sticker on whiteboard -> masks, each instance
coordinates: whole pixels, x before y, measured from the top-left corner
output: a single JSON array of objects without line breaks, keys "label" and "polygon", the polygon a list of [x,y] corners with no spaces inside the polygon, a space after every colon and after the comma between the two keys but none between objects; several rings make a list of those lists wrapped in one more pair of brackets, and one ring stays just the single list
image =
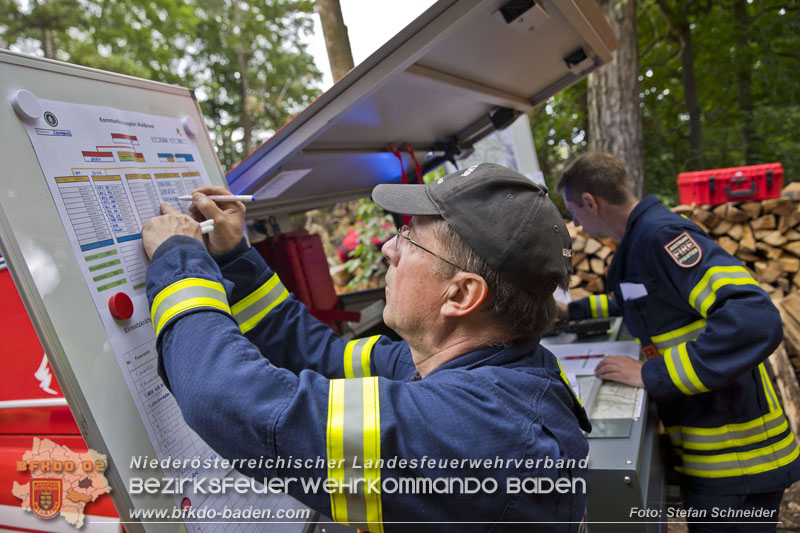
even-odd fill
[{"label": "sticker on whiteboard", "polygon": [[284,171],[279,173],[267,183],[255,192],[254,196],[258,199],[275,198],[279,196],[305,176],[313,169],[297,169]]}]

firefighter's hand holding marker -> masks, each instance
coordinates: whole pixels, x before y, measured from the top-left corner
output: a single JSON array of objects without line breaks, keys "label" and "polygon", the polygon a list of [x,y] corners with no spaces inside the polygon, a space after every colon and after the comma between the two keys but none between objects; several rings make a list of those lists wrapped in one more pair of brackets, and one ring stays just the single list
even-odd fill
[{"label": "firefighter's hand holding marker", "polygon": [[215,255],[224,253],[234,248],[242,240],[245,209],[243,201],[212,200],[209,196],[229,196],[229,191],[223,187],[205,186],[193,191],[191,198],[192,203],[189,209],[192,216],[185,215],[166,202],[161,203],[161,216],[151,218],[143,225],[143,246],[149,259],[159,246],[170,237],[174,235],[183,235],[204,241],[210,253]]}]

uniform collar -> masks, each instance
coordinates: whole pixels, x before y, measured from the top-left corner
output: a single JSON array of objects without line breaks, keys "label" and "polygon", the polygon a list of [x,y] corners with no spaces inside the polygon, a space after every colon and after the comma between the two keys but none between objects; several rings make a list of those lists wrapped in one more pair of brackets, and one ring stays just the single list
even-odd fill
[{"label": "uniform collar", "polygon": [[611,287],[615,286],[622,276],[623,262],[622,258],[627,256],[631,244],[635,239],[633,235],[635,226],[638,220],[648,211],[656,206],[660,205],[658,198],[651,194],[642,199],[631,212],[626,223],[625,232],[609,267],[607,273],[607,281]]},{"label": "uniform collar", "polygon": [[534,352],[539,345],[540,338],[536,337],[529,339],[514,341],[510,346],[502,345],[496,345],[485,347],[458,357],[438,367],[428,375],[434,374],[442,370],[461,368],[468,370],[484,366],[504,366],[521,359]]},{"label": "uniform collar", "polygon": [[637,219],[641,216],[648,210],[653,207],[661,204],[656,195],[650,194],[640,201],[630,214],[626,226],[626,230],[625,235],[629,234]]}]

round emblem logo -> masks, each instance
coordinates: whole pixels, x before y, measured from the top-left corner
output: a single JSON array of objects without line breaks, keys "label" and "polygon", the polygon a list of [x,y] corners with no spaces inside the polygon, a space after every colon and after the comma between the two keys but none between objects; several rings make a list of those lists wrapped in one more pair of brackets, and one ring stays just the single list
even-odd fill
[{"label": "round emblem logo", "polygon": [[46,111],[43,116],[45,121],[49,126],[54,127],[58,125],[58,121],[55,115],[51,112],[50,111]]}]

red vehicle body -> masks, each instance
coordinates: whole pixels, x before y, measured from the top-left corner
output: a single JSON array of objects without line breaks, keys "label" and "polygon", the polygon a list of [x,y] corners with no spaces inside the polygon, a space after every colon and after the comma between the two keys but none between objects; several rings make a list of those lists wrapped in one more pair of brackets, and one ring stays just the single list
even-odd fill
[{"label": "red vehicle body", "polygon": [[[0,326],[0,353],[2,357],[2,377],[0,381],[0,530],[25,531],[78,531],[84,532],[101,531],[108,533],[122,528],[108,525],[109,520],[118,520],[116,511],[108,494],[86,504],[84,524],[79,531],[58,515],[46,521],[21,508],[21,501],[11,493],[14,481],[23,485],[29,482],[30,473],[17,471],[16,464],[26,451],[31,450],[34,438],[48,439],[77,453],[85,452],[87,448],[48,363],[43,350],[7,269],[0,265],[0,304],[3,310]],[[24,406],[32,400],[51,400],[51,406]],[[94,519],[102,520],[104,524],[94,523]],[[13,401],[24,405],[8,404]]]}]

